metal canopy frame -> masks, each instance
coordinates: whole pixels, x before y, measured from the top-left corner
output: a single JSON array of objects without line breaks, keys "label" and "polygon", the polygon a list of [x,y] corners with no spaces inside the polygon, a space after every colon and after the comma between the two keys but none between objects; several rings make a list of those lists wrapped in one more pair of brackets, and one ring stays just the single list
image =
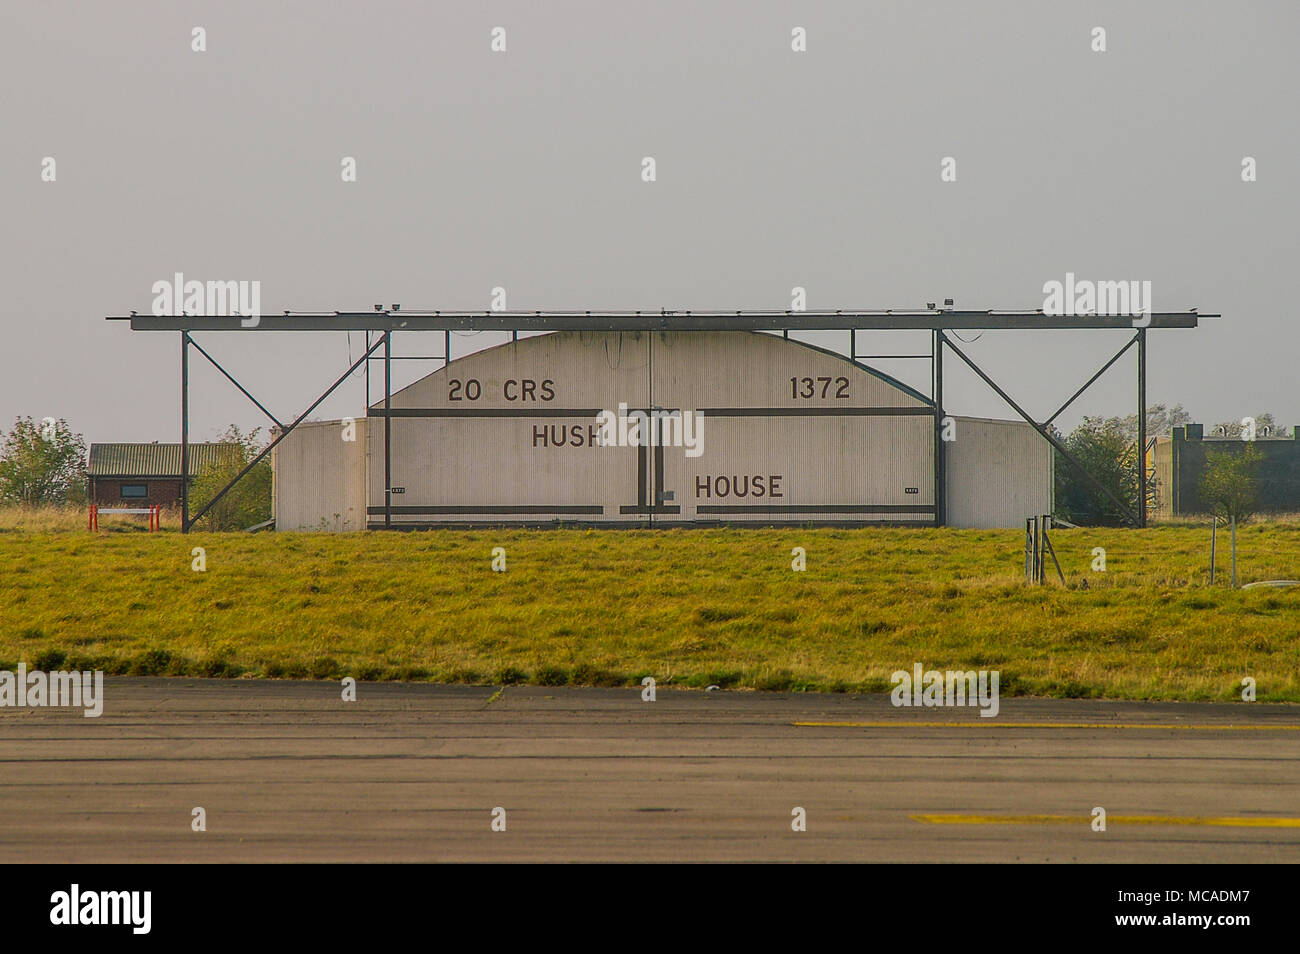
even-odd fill
[{"label": "metal canopy frame", "polygon": [[[1134,327],[1131,316],[1048,315],[1040,311],[959,310],[952,309],[912,310],[763,311],[459,311],[403,310],[399,308],[372,312],[312,312],[294,311],[262,316],[255,326],[244,326],[241,316],[162,316],[146,315],[112,316],[108,320],[129,321],[133,331],[211,330],[260,332],[281,331],[357,331],[372,330],[544,332],[557,331],[721,331],[931,330],[1086,329]],[[1151,313],[1149,328],[1195,328],[1199,318],[1220,317],[1191,311]]]},{"label": "metal canopy frame", "polygon": [[[392,528],[391,449],[391,364],[393,360],[439,360],[449,365],[451,331],[508,331],[516,341],[520,332],[598,331],[779,331],[787,340],[791,331],[850,331],[850,362],[877,359],[929,359],[934,429],[935,526],[946,525],[943,359],[949,349],[1097,488],[1110,498],[1133,527],[1147,525],[1146,420],[1147,330],[1157,328],[1196,328],[1200,319],[1222,317],[1190,311],[1147,314],[1141,327],[1129,316],[1058,316],[1036,311],[960,310],[950,308],[918,310],[755,311],[634,311],[478,312],[399,309],[365,312],[293,312],[261,317],[254,326],[239,316],[149,315],[109,316],[106,320],[130,322],[131,331],[172,331],[181,335],[182,532],[186,532],[364,363],[365,367],[367,415],[384,417],[384,528]],[[1135,329],[1135,335],[1043,422],[1038,422],[944,333],[950,330],[1065,330]],[[287,426],[282,423],[192,337],[194,331],[260,332],[365,331],[367,347],[361,357]],[[276,438],[191,518],[189,511],[188,488],[189,436],[189,351],[192,346],[277,426]],[[1136,512],[1096,478],[1049,430],[1053,422],[1136,343],[1137,349],[1137,466],[1139,505]],[[858,354],[857,331],[920,331],[931,331],[930,354]],[[392,333],[398,331],[443,331],[444,354],[395,358],[392,354]],[[370,361],[384,361],[384,411],[371,415]],[[373,357],[382,345],[382,358]]]}]

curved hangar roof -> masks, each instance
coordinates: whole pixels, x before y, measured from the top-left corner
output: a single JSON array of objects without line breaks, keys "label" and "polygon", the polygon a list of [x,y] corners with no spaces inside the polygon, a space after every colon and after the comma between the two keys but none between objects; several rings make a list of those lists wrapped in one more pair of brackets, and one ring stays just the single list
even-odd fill
[{"label": "curved hangar roof", "polygon": [[[628,389],[636,390],[643,405],[652,391],[658,406],[681,406],[693,402],[695,407],[841,408],[930,406],[929,398],[894,378],[851,361],[838,353],[772,334],[752,332],[571,332],[532,336],[470,354],[391,395],[393,408],[461,406],[466,396],[453,394],[445,382],[451,378],[476,379],[485,390],[473,403],[479,407],[518,407],[523,401],[506,382],[522,377],[555,379],[557,373],[576,375],[564,381],[563,393],[543,402],[558,407],[604,408],[614,398],[628,400]],[[828,393],[804,397],[802,382],[791,386],[790,377],[847,376],[857,386],[828,388]],[[373,403],[372,411],[383,410],[383,400]]]}]

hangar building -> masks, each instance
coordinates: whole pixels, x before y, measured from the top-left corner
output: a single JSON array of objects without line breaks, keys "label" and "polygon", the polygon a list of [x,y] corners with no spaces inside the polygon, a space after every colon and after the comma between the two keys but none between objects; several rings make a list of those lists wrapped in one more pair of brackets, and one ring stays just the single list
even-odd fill
[{"label": "hangar building", "polygon": [[[557,332],[528,337],[462,357],[391,395],[387,421],[382,400],[352,426],[336,421],[299,424],[274,450],[276,529],[344,530],[490,524],[644,526],[729,524],[937,524],[965,527],[1020,527],[1028,515],[1052,511],[1053,450],[1031,426],[1021,422],[955,417],[944,445],[941,489],[936,481],[934,405],[928,397],[874,369],[834,352],[771,334],[743,331],[639,331]],[[656,446],[602,443],[598,413],[619,414],[620,410],[675,415]],[[386,422],[390,431],[391,494],[384,488]],[[694,419],[699,454],[686,445],[685,422]]]}]

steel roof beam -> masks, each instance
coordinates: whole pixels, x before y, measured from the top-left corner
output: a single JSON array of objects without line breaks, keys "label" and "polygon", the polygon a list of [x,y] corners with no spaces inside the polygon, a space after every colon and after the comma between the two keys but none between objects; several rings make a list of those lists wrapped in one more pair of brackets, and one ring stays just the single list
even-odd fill
[{"label": "steel roof beam", "polygon": [[[1136,328],[1130,316],[1054,316],[1031,311],[854,311],[769,312],[765,311],[621,312],[497,312],[405,311],[372,312],[295,312],[262,316],[255,326],[244,327],[248,319],[238,316],[158,316],[147,314],[108,317],[112,321],[129,321],[132,331],[237,331],[260,332],[287,331],[489,331],[512,332],[602,331],[779,331],[876,330],[1035,330]],[[1150,314],[1148,328],[1196,328],[1200,319],[1221,316],[1187,311]]]}]

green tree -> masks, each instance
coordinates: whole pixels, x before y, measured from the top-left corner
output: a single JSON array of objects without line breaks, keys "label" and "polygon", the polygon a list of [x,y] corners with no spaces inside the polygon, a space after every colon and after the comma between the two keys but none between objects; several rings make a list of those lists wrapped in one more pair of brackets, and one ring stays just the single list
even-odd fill
[{"label": "green tree", "polygon": [[30,416],[17,418],[0,451],[0,500],[27,505],[58,504],[84,504],[86,499],[85,465],[87,449],[82,435],[72,433],[66,421],[48,419],[38,424]]},{"label": "green tree", "polygon": [[[272,514],[272,469],[268,458],[260,462],[220,499],[199,521],[199,528],[214,531],[228,531],[243,530],[269,519]],[[251,462],[262,449],[259,427],[246,434],[233,424],[219,437],[219,442],[229,448],[229,453],[222,454],[199,471],[190,489],[190,513],[197,513]]]},{"label": "green tree", "polygon": [[[1124,417],[1085,417],[1067,438],[1055,430],[1054,435],[1064,443],[1073,456],[1117,498],[1127,504],[1134,513],[1138,511],[1137,450],[1137,414]],[[1127,523],[1128,517],[1113,500],[1058,453],[1055,464],[1055,486],[1056,512],[1075,523],[1113,525]],[[1169,436],[1173,428],[1191,422],[1191,415],[1180,405],[1153,404],[1146,409],[1146,439]]]},{"label": "green tree", "polygon": [[1243,442],[1241,451],[1207,449],[1205,466],[1198,489],[1204,502],[1209,506],[1216,520],[1222,518],[1229,523],[1231,530],[1231,578],[1233,587],[1237,587],[1237,568],[1236,525],[1249,519],[1253,514],[1257,501],[1255,478],[1263,453],[1251,442]]},{"label": "green tree", "polygon": [[[1137,508],[1138,488],[1133,456],[1134,442],[1126,435],[1122,418],[1085,418],[1063,441],[1068,451],[1113,495],[1135,512]],[[1055,463],[1055,511],[1074,523],[1112,525],[1125,523],[1129,519],[1120,507],[1058,452]]]},{"label": "green tree", "polygon": [[1228,521],[1243,522],[1251,517],[1257,504],[1255,479],[1263,454],[1250,442],[1243,442],[1241,451],[1207,449],[1206,460],[1199,487],[1200,496],[1214,515]]}]

